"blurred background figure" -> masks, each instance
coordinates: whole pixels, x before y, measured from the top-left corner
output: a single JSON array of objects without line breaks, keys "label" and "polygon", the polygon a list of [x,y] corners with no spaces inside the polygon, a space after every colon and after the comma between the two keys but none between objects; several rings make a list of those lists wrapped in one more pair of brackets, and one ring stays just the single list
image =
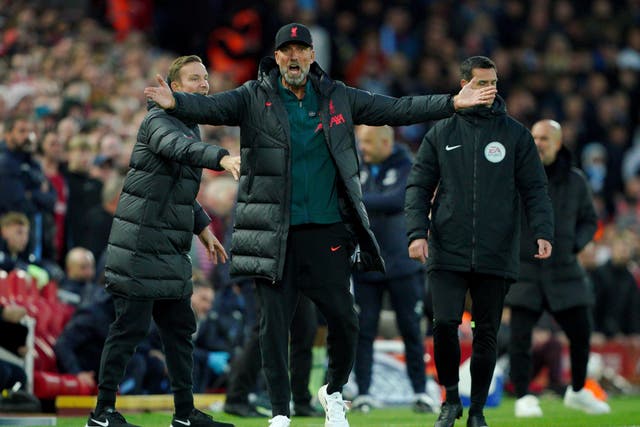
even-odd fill
[{"label": "blurred background figure", "polygon": [[532,333],[544,310],[549,310],[569,339],[572,383],[567,388],[564,398],[565,406],[593,414],[610,412],[608,404],[597,399],[592,392],[584,387],[589,359],[591,326],[590,306],[593,302],[584,271],[578,263],[577,255],[592,239],[597,227],[597,219],[588,185],[584,175],[572,166],[570,152],[562,145],[562,130],[560,124],[552,120],[543,120],[534,124],[531,131],[548,179],[548,189],[554,211],[554,251],[548,260],[539,260],[529,257],[532,249],[528,243],[533,240],[533,233],[529,228],[523,212],[519,281],[511,286],[506,298],[506,304],[511,305],[510,373],[516,394],[515,413],[516,417],[536,417],[544,415],[537,398],[528,391],[532,368]]},{"label": "blurred background figure", "polygon": [[354,293],[360,326],[354,371],[358,388],[358,395],[353,402],[354,409],[366,411],[380,405],[368,392],[371,384],[373,361],[373,344],[378,332],[378,326],[384,295],[388,294],[405,347],[407,372],[414,392],[413,410],[417,412],[433,412],[438,405],[426,393],[426,382],[423,335],[420,324],[423,315],[424,285],[424,270],[420,263],[409,258],[407,251],[408,244],[404,211],[404,196],[407,179],[412,163],[410,152],[404,145],[394,143],[394,130],[388,126],[377,127],[361,126],[357,129],[358,148],[361,156],[361,169],[360,178],[363,194],[363,201],[369,215],[372,230],[376,236],[386,265],[386,273],[372,272],[354,272]]}]

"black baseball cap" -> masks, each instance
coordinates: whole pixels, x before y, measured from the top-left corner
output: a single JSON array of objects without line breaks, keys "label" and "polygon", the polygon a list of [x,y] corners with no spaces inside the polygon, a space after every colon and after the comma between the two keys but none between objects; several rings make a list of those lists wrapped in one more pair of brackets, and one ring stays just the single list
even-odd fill
[{"label": "black baseball cap", "polygon": [[313,46],[311,34],[307,27],[298,23],[290,23],[280,28],[277,33],[275,39],[275,49],[278,50],[284,45],[288,43],[299,43],[311,47]]}]

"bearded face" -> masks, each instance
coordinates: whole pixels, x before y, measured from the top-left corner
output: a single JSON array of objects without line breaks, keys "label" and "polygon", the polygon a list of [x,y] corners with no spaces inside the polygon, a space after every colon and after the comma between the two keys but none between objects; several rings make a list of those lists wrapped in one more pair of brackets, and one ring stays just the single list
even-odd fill
[{"label": "bearded face", "polygon": [[315,58],[315,54],[311,47],[302,44],[290,43],[275,51],[275,57],[281,74],[285,82],[289,86],[298,87],[305,84],[311,65]]}]

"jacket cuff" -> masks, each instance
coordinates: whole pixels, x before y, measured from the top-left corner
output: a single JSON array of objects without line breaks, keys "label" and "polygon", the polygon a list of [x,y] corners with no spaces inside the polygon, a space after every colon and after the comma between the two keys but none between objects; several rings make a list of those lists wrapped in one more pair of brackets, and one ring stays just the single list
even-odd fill
[{"label": "jacket cuff", "polygon": [[221,159],[225,156],[230,155],[229,151],[223,148],[219,148],[216,161],[217,165],[215,169],[214,170],[218,171],[222,171],[225,169],[221,167],[220,164]]}]

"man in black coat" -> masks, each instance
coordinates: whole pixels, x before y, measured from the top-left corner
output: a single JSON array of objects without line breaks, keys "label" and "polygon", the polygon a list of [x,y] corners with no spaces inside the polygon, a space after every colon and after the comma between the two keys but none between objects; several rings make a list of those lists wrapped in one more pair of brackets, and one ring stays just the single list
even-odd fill
[{"label": "man in black coat", "polygon": [[281,27],[276,34],[274,57],[264,58],[260,63],[258,80],[249,81],[238,88],[206,97],[193,94],[172,94],[162,78],[157,78],[161,86],[145,88],[145,94],[176,116],[207,124],[240,126],[242,167],[232,244],[231,275],[256,277],[256,291],[261,304],[261,348],[273,415],[270,427],[288,427],[290,423],[288,349],[290,324],[301,292],[309,297],[328,321],[328,384],[319,389],[319,399],[326,412],[326,426],[347,427],[346,406],[341,393],[353,365],[358,328],[358,322],[349,288],[351,257],[359,244],[356,260],[366,269],[384,271],[384,265],[364,208],[358,174],[359,170],[353,131],[354,124],[389,125],[408,124],[451,116],[456,109],[477,104],[493,97],[494,89],[474,90],[466,86],[456,97],[440,95],[394,98],[374,94],[347,86],[330,78],[316,63],[310,31],[304,25],[293,23]]},{"label": "man in black coat", "polygon": [[[213,262],[226,261],[228,255],[208,227],[210,219],[196,200],[203,168],[231,171],[236,178],[239,171],[239,158],[229,156],[228,151],[202,142],[197,125],[168,115],[161,108],[151,107],[140,127],[110,234],[106,255],[105,282],[106,290],[113,294],[116,319],[111,325],[101,358],[97,405],[86,426],[131,426],[115,409],[116,393],[127,363],[137,345],[147,334],[152,316],[157,325],[165,349],[167,366],[174,396],[175,412],[171,425],[199,427],[230,426],[212,420],[210,416],[194,408],[192,389],[193,349],[192,335],[196,330],[196,320],[191,306],[192,282],[192,268],[189,256],[193,234],[197,235],[206,248]],[[171,65],[169,77],[172,90],[205,93],[209,92],[208,73],[197,55],[177,58]]]},{"label": "man in black coat", "polygon": [[512,286],[506,298],[506,304],[511,306],[511,337],[509,346],[510,364],[510,375],[516,391],[515,416],[520,417],[537,417],[543,414],[536,397],[528,392],[528,386],[531,379],[531,341],[533,329],[544,310],[549,310],[569,339],[572,376],[572,385],[566,389],[564,405],[591,413],[609,413],[609,405],[596,399],[590,391],[583,387],[585,382],[589,355],[591,326],[590,308],[592,297],[584,271],[577,261],[577,255],[591,240],[597,228],[597,219],[588,185],[581,171],[572,166],[570,153],[562,144],[562,131],[560,125],[552,120],[543,120],[534,124],[531,131],[549,182],[549,193],[554,211],[555,226],[553,255],[547,260],[530,259],[525,252],[534,234],[522,218],[520,275],[517,283]]},{"label": "man in black coat", "polygon": [[[434,320],[433,328],[435,361],[439,381],[446,389],[446,398],[435,427],[453,427],[456,418],[463,416],[458,391],[460,352],[458,333],[467,292],[471,295],[474,327],[471,366],[471,401],[467,427],[487,426],[483,413],[496,361],[496,340],[502,314],[504,298],[509,285],[518,278],[519,262],[520,202],[521,198],[534,236],[527,241],[524,256],[546,259],[550,256],[553,233],[552,207],[547,192],[546,178],[531,135],[525,127],[507,115],[503,99],[497,96],[484,105],[461,111],[449,119],[440,121],[426,134],[408,179],[405,208],[411,258],[426,262],[433,302]],[[497,87],[497,66],[488,58],[474,55],[461,63],[462,86],[473,79],[478,87]]]}]

